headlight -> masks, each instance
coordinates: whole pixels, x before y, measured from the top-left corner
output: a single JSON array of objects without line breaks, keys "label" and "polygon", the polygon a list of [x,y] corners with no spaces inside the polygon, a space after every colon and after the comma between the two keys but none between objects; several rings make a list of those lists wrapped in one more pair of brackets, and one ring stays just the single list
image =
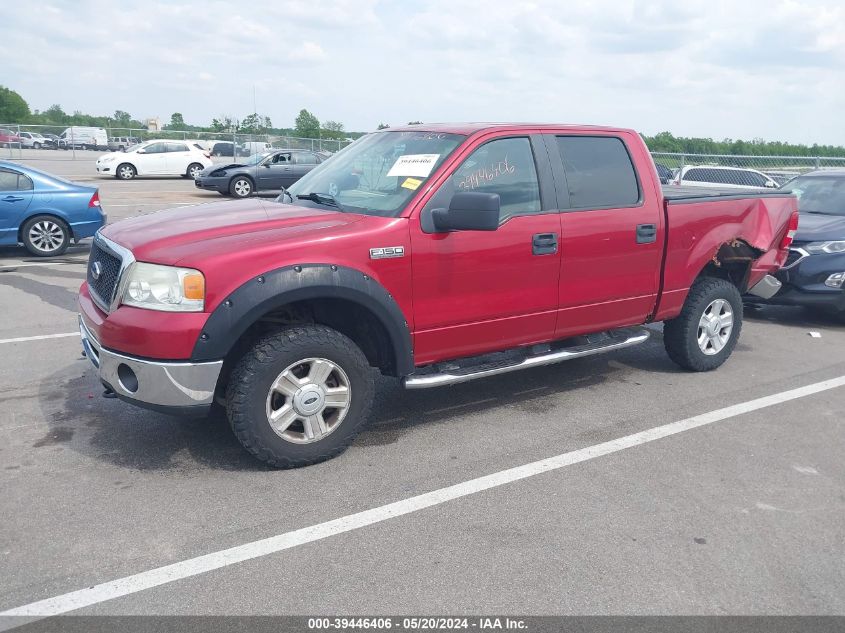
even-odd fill
[{"label": "headlight", "polygon": [[131,267],[130,275],[122,299],[123,304],[136,307],[163,311],[184,312],[201,312],[204,308],[205,287],[204,276],[198,270],[138,262]]},{"label": "headlight", "polygon": [[804,248],[809,252],[814,254],[823,253],[833,254],[836,253],[845,253],[845,241],[828,241],[826,242],[815,242],[807,244]]}]

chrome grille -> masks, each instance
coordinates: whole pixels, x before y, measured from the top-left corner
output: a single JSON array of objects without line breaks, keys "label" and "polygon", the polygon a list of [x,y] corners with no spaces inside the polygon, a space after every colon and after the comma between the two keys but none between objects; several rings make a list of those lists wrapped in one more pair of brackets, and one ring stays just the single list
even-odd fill
[{"label": "chrome grille", "polygon": [[87,282],[93,298],[100,307],[107,311],[109,311],[119,279],[121,270],[122,262],[121,258],[106,248],[95,239],[92,244],[88,262],[87,277]]}]

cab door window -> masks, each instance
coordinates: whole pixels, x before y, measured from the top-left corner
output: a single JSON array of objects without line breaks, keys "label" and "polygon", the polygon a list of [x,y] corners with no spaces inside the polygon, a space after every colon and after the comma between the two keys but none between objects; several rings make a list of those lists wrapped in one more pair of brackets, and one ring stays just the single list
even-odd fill
[{"label": "cab door window", "polygon": [[527,137],[509,137],[491,141],[477,148],[453,173],[426,205],[426,210],[448,207],[453,195],[459,192],[477,192],[498,194],[500,198],[500,223],[514,216],[542,213],[542,208],[538,176],[531,144]]}]

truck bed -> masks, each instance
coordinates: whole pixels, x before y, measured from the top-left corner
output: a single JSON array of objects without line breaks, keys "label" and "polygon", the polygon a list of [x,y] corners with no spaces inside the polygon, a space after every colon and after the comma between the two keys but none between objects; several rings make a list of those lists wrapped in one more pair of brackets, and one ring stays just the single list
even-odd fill
[{"label": "truck bed", "polygon": [[791,193],[778,190],[766,190],[751,188],[746,189],[734,188],[706,187],[688,187],[673,185],[663,185],[662,188],[664,200],[670,204],[697,203],[712,200],[755,198],[776,198],[792,196]]}]

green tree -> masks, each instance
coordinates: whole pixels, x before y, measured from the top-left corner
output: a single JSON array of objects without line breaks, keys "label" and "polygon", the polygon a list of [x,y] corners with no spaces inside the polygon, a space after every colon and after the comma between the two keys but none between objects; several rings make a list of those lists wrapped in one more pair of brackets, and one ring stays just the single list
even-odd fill
[{"label": "green tree", "polygon": [[129,127],[132,120],[131,116],[128,112],[120,110],[116,110],[112,117],[118,125],[125,127]]},{"label": "green tree", "polygon": [[389,129],[390,125],[382,122],[380,122],[377,127],[377,130]]},{"label": "green tree", "polygon": [[178,112],[174,112],[171,116],[170,122],[168,127],[172,129],[179,130],[184,129],[186,125],[182,114]]},{"label": "green tree", "polygon": [[423,123],[424,122],[420,121],[416,120],[418,121],[410,121],[406,124],[409,125],[418,125]]},{"label": "green tree", "polygon": [[240,128],[241,132],[256,134],[264,134],[273,126],[269,117],[255,113],[253,113],[241,119]]},{"label": "green tree", "polygon": [[337,139],[344,138],[344,126],[341,122],[330,120],[326,120],[322,126],[322,138]]},{"label": "green tree", "polygon": [[17,92],[0,85],[0,123],[19,123],[26,122],[30,116],[30,110],[26,101]]},{"label": "green tree", "polygon": [[315,138],[319,137],[320,129],[320,123],[317,117],[306,109],[302,109],[295,119],[295,126],[294,131],[296,136],[308,138]]},{"label": "green tree", "polygon": [[67,120],[67,115],[59,104],[53,104],[46,110],[40,114],[40,119],[46,123],[65,124]]}]

